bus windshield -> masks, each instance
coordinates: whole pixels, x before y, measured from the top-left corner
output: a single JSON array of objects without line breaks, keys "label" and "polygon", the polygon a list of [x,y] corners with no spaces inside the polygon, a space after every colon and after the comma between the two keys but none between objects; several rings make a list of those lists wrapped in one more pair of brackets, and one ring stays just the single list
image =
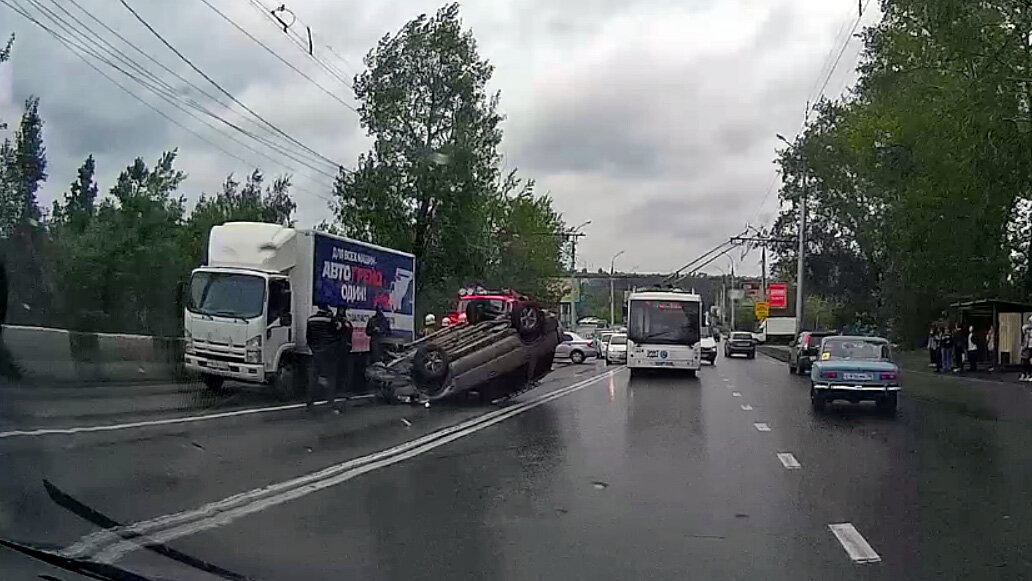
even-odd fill
[{"label": "bus windshield", "polygon": [[701,310],[700,303],[692,301],[670,301],[644,300],[630,302],[628,337],[636,343],[693,345],[700,340],[700,320]]}]

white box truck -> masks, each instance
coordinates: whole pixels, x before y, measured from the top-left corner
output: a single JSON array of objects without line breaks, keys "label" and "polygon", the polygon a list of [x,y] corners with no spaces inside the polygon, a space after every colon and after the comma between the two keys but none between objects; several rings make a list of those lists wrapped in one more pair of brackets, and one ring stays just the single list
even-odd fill
[{"label": "white box truck", "polygon": [[758,331],[755,335],[757,341],[763,343],[770,343],[787,344],[795,337],[796,317],[770,317],[761,322],[759,326]]},{"label": "white box truck", "polygon": [[200,374],[209,388],[218,389],[226,379],[270,385],[280,399],[287,399],[304,388],[311,353],[306,341],[306,321],[319,304],[348,308],[348,317],[354,324],[353,349],[360,352],[369,350],[369,340],[364,331],[366,322],[379,305],[390,322],[394,339],[412,342],[415,334],[415,262],[412,254],[315,231],[295,229],[268,223],[232,222],[211,228],[206,264],[192,271],[184,315],[186,369]]}]

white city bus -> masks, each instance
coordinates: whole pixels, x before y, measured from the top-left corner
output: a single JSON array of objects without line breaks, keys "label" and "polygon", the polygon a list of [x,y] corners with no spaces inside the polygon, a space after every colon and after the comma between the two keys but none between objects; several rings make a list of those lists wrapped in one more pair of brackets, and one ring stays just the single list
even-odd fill
[{"label": "white city bus", "polygon": [[699,295],[676,289],[637,289],[629,295],[627,329],[627,365],[633,374],[635,369],[648,368],[684,369],[691,376],[695,375],[701,364],[700,336],[702,321],[702,300]]}]

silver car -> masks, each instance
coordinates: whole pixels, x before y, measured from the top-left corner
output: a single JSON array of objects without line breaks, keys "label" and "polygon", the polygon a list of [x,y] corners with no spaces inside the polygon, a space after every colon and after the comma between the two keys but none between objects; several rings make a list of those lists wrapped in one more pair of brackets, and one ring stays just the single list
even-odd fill
[{"label": "silver car", "polygon": [[606,352],[605,356],[606,365],[623,363],[627,363],[627,335],[622,333],[614,333],[606,344]]},{"label": "silver car", "polygon": [[563,332],[561,336],[562,342],[556,347],[555,354],[555,358],[560,359],[568,359],[575,364],[579,364],[589,357],[598,357],[598,352],[593,346],[591,341],[586,339],[575,333],[569,332]]}]

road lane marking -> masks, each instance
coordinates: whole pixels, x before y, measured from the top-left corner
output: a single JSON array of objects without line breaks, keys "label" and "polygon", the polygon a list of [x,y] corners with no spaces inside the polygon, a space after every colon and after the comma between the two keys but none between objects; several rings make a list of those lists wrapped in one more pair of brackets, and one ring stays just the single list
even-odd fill
[{"label": "road lane marking", "polygon": [[[195,509],[162,516],[125,526],[102,530],[87,535],[61,552],[65,557],[78,558],[93,555],[99,560],[111,563],[148,542],[164,542],[227,524],[242,517],[344,482],[365,473],[424,453],[542,405],[580,390],[625,369],[620,367],[553,391],[531,400],[493,411],[405,443],[286,481],[240,493]],[[137,542],[123,539],[127,536],[148,535]]]},{"label": "road lane marking", "polygon": [[881,558],[864,538],[851,523],[828,524],[830,529],[854,562],[863,563],[880,562]]},{"label": "road lane marking", "polygon": [[752,405],[744,404],[740,406],[743,411],[752,411],[753,409]]},{"label": "road lane marking", "polygon": [[732,397],[741,397],[742,393],[736,391],[731,393]]},{"label": "road lane marking", "polygon": [[[30,430],[16,430],[4,432],[0,432],[0,438],[25,437],[64,434],[113,431],[136,428],[187,423],[281,411],[304,408],[306,403],[300,403],[258,408],[251,408],[226,412],[196,416],[184,416],[173,418],[126,423],[65,428],[49,428]],[[316,405],[325,405],[324,401]]]},{"label": "road lane marking", "polygon": [[721,379],[725,382],[729,382],[731,381],[727,378],[725,377]]},{"label": "road lane marking", "polygon": [[761,432],[769,432],[772,430],[771,429],[767,423],[755,423],[753,424],[756,429]]},{"label": "road lane marking", "polygon": [[777,453],[778,458],[786,469],[800,469],[801,465],[792,453]]}]

